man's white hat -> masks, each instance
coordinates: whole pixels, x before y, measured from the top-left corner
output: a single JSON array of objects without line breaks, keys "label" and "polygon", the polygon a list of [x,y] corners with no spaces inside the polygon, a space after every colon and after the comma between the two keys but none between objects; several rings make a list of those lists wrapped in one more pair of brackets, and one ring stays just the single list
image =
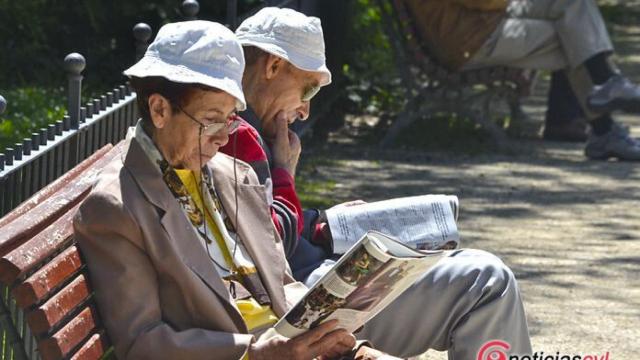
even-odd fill
[{"label": "man's white hat", "polygon": [[237,110],[246,110],[246,103],[242,89],[242,79],[245,63],[242,48],[234,33],[221,24],[213,22],[197,20],[183,22],[171,23],[163,26],[141,60],[123,72],[127,76],[140,77],[161,76],[172,82],[199,84],[223,90],[237,99]]},{"label": "man's white hat", "polygon": [[303,70],[322,73],[324,78],[320,86],[331,84],[331,73],[326,65],[324,38],[320,20],[316,17],[310,17],[291,9],[286,8],[266,7],[244,21],[235,32],[242,46],[255,46],[265,51],[285,59],[298,68]]}]

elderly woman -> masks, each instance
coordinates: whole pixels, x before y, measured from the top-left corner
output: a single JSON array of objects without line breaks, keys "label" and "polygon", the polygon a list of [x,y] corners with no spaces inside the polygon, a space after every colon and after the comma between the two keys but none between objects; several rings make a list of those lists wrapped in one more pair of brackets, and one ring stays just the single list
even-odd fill
[{"label": "elderly woman", "polygon": [[75,234],[87,262],[99,310],[119,359],[305,359],[337,356],[352,350],[355,338],[330,321],[292,340],[275,336],[262,342],[255,338],[277,321],[306,289],[294,281],[285,260],[281,243],[270,217],[264,189],[249,166],[217,152],[225,143],[236,122],[234,113],[246,107],[241,85],[244,62],[242,50],[233,33],[220,24],[202,20],[164,25],[142,60],[125,72],[137,93],[141,120],[128,136],[123,156],[106,167],[92,192],[82,205],[74,221]]}]

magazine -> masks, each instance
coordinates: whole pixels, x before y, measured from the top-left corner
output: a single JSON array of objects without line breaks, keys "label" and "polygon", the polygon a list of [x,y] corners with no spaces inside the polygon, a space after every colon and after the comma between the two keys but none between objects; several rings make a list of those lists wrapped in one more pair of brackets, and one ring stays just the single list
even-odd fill
[{"label": "magazine", "polygon": [[358,329],[401,294],[442,257],[444,251],[422,251],[413,249],[395,239],[374,230],[367,233],[346,252],[337,262],[274,327],[276,332],[286,337],[294,337],[326,321],[337,319],[341,327],[352,333]]},{"label": "magazine", "polygon": [[374,230],[394,236],[412,248],[425,250],[446,249],[456,248],[459,244],[459,236],[456,223],[458,212],[458,197],[449,195],[424,195],[411,197],[399,198],[353,206],[336,207],[326,210],[326,216],[333,241],[334,253],[342,254],[356,242],[369,230]]}]

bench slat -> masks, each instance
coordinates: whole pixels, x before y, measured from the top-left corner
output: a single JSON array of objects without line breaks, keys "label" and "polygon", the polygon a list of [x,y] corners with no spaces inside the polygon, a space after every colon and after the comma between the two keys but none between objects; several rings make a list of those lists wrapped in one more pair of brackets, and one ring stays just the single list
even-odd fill
[{"label": "bench slat", "polygon": [[39,342],[39,349],[43,360],[58,360],[65,357],[85,339],[96,327],[97,317],[92,307],[87,307],[81,312],[54,335]]},{"label": "bench slat", "polygon": [[80,205],[77,205],[70,210],[37,235],[0,259],[0,282],[9,285],[16,281],[20,277],[60,249],[62,245],[70,241],[73,234],[73,228],[72,219]]},{"label": "bench slat", "polygon": [[82,267],[81,257],[76,246],[71,246],[40,269],[23,282],[13,289],[12,293],[18,304],[23,309],[35,304],[48,296],[50,292],[56,288]]},{"label": "bench slat", "polygon": [[0,219],[0,227],[8,224],[36,206],[51,195],[58,191],[68,184],[96,161],[103,156],[113,148],[112,144],[107,144],[88,158],[83,161],[72,169],[67,172],[55,181],[45,187]]},{"label": "bench slat", "polygon": [[80,202],[89,192],[97,174],[117,155],[121,152],[123,146],[118,146],[101,158],[97,160],[87,168],[73,182],[65,184],[60,190],[43,201],[18,218],[2,227],[2,231],[0,231],[0,254],[4,255],[16,248],[23,242],[39,233],[52,222],[64,214],[72,207]]},{"label": "bench slat", "polygon": [[41,306],[30,312],[27,316],[27,321],[33,333],[38,334],[49,332],[54,327],[66,316],[83,302],[90,294],[89,286],[84,275],[81,274],[64,288]]},{"label": "bench slat", "polygon": [[108,342],[105,335],[101,333],[97,333],[92,336],[69,360],[96,360],[101,359],[104,354],[108,348]]}]

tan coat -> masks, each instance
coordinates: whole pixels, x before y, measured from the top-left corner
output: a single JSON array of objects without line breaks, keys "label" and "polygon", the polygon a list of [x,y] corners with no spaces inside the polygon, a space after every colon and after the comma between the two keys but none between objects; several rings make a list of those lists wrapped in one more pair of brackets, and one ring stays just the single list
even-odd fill
[{"label": "tan coat", "polygon": [[508,1],[504,0],[404,0],[408,10],[412,18],[418,35],[430,54],[436,58],[439,64],[453,70],[457,70],[465,64],[482,46],[490,37],[504,17]]},{"label": "tan coat", "polygon": [[[82,205],[74,220],[75,234],[87,263],[100,313],[119,359],[238,359],[242,357],[252,339],[226,288],[208,257],[200,240],[162,179],[159,170],[153,165],[136,140],[131,139],[123,154],[104,169],[95,188]],[[238,234],[253,259],[273,302],[272,308],[281,317],[305,288],[293,280],[284,256],[281,242],[271,220],[263,186],[259,185],[256,175],[246,163],[237,162],[239,213]],[[209,163],[224,208],[232,214],[235,208],[233,170],[233,160],[219,153]]]}]

